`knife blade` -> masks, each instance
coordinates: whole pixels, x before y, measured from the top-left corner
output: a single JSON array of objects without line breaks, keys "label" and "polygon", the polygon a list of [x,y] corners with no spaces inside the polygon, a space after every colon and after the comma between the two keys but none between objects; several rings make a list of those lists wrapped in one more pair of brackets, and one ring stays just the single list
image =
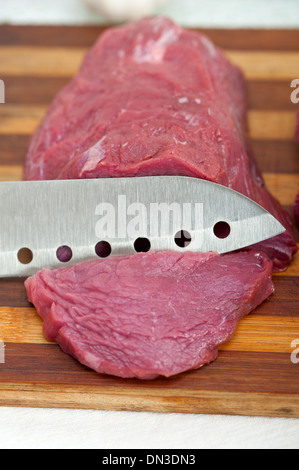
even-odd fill
[{"label": "knife blade", "polygon": [[169,250],[203,252],[216,251],[221,254],[237,250],[283,233],[285,229],[269,212],[247,197],[227,187],[197,178],[178,176],[150,176],[146,177],[69,180],[6,182],[0,183],[0,277],[26,277],[34,274],[43,267],[62,267],[101,256],[127,255],[150,249],[156,251]]}]

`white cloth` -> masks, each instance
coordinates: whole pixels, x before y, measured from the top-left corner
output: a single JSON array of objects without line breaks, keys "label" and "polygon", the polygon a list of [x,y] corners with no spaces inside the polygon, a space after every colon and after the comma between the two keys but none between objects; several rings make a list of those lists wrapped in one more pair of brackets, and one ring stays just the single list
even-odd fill
[{"label": "white cloth", "polygon": [[[167,4],[155,11],[171,18],[183,26],[195,27],[199,26],[206,27],[262,27],[267,28],[271,27],[294,28],[299,27],[299,0],[212,0],[169,0]],[[57,1],[49,0],[0,0],[0,22],[26,24],[92,24],[107,22],[104,18],[87,9],[82,0],[61,0]]]},{"label": "white cloth", "polygon": [[67,449],[187,449],[299,449],[299,419],[261,418],[231,416],[146,413],[85,410],[30,409],[25,408],[0,408],[0,448]]},{"label": "white cloth", "polygon": [[[124,412],[88,410],[75,410],[12,408],[2,407],[0,411],[0,449],[15,448],[53,448],[144,449],[228,449],[232,448],[253,449],[299,449],[299,419],[259,418],[248,417]],[[171,0],[158,12],[172,18],[183,26],[202,27],[268,27],[299,28],[299,0],[212,0]],[[0,23],[29,24],[87,24],[104,22],[106,20],[86,9],[80,0],[0,0]]]}]

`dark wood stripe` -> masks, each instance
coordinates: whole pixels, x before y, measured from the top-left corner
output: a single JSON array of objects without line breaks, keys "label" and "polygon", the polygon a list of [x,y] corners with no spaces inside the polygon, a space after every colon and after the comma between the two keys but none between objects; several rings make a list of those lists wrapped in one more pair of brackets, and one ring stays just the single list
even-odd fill
[{"label": "dark wood stripe", "polygon": [[[95,42],[100,34],[108,27],[107,25],[89,26],[21,26],[1,25],[0,30],[0,45],[36,45],[54,47],[89,47]],[[291,30],[273,29],[269,30],[249,29],[213,29],[202,28],[192,30],[199,31],[207,35],[219,46],[226,49],[247,50],[263,50],[294,51],[299,50],[299,29]]]},{"label": "dark wood stripe", "polygon": [[0,45],[13,46],[11,45],[54,47],[90,47],[108,26],[27,26],[5,25],[0,25]]},{"label": "dark wood stripe", "polygon": [[182,392],[186,390],[219,390],[237,392],[247,392],[282,393],[297,394],[299,389],[299,383],[298,364],[293,364],[289,354],[279,353],[262,353],[234,351],[220,351],[218,359],[211,364],[196,371],[188,372],[172,378],[160,378],[147,383],[135,380],[126,380],[98,374],[79,363],[71,357],[63,353],[57,344],[29,344],[7,343],[5,351],[5,364],[0,364],[0,382],[56,384],[97,385],[104,391],[104,387],[118,387],[125,386],[127,390],[139,388],[143,393],[160,390],[177,389]]},{"label": "dark wood stripe", "polygon": [[195,31],[200,31],[210,37],[213,42],[220,47],[225,49],[244,50],[271,51],[271,50],[282,51],[295,51],[299,50],[299,30],[271,29],[267,30],[261,29],[218,29],[195,29]]},{"label": "dark wood stripe", "polygon": [[0,279],[0,307],[6,306],[7,307],[33,307],[28,301],[26,291],[24,284],[25,278],[12,278],[10,279]]},{"label": "dark wood stripe", "polygon": [[299,144],[293,140],[285,141],[272,139],[274,140],[251,140],[251,143],[259,169],[264,173],[299,173]]},{"label": "dark wood stripe", "polygon": [[[275,287],[275,293],[271,296],[263,303],[255,309],[253,315],[260,315],[279,316],[283,317],[288,316],[295,317],[299,317],[299,311],[298,307],[299,303],[299,277],[293,276],[274,276],[273,280]],[[294,331],[294,336],[299,335],[299,332]]]},{"label": "dark wood stripe", "polygon": [[[5,81],[6,89],[6,102],[9,104],[37,104],[48,105],[56,95],[70,80],[70,78],[52,77],[40,77],[2,76],[1,78]],[[249,109],[258,110],[271,110],[276,111],[281,110],[292,111],[296,110],[296,105],[291,102],[290,95],[293,90],[290,86],[290,81],[253,81],[247,81],[248,97],[248,101]]]},{"label": "dark wood stripe", "polygon": [[2,78],[5,83],[6,104],[16,104],[20,105],[27,104],[34,104],[49,105],[58,93],[70,80],[70,78],[48,77],[30,77],[8,76],[3,76]]},{"label": "dark wood stripe", "polygon": [[24,135],[2,135],[0,139],[0,165],[19,165],[24,163],[28,147],[29,146],[30,136]]},{"label": "dark wood stripe", "polygon": [[248,103],[249,109],[262,110],[268,111],[269,110],[288,110],[293,111],[299,108],[291,100],[291,93],[295,89],[290,87],[290,81],[274,81],[250,80],[247,81],[248,99]]}]

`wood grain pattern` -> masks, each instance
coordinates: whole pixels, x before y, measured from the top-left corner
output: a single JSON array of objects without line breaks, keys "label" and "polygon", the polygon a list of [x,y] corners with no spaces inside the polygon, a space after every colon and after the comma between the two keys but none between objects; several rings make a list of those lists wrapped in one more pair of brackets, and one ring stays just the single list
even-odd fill
[{"label": "wood grain pattern", "polygon": [[77,49],[59,47],[51,48],[27,46],[8,47],[0,47],[0,59],[2,75],[30,76],[41,77],[72,77],[77,71],[87,50],[84,48],[75,48]]},{"label": "wood grain pattern", "polygon": [[[9,367],[4,367],[1,376],[1,388],[5,388],[5,384],[18,383],[20,388],[26,389],[26,385],[47,384],[52,386],[64,384],[72,386],[75,390],[77,385],[92,386],[98,386],[97,392],[99,395],[113,391],[116,394],[121,391],[129,395],[154,395],[158,394],[166,396],[172,393],[184,395],[188,398],[188,394],[196,394],[202,390],[235,392],[260,393],[271,393],[275,385],[275,393],[298,393],[299,376],[296,372],[296,364],[291,363],[289,354],[280,353],[241,351],[220,351],[218,360],[202,368],[200,372],[189,371],[178,376],[169,378],[159,378],[153,381],[147,382],[130,379],[122,379],[97,373],[80,364],[73,358],[63,353],[57,344],[46,344],[6,343],[6,359]],[[290,383],[286,383],[294,375]]]},{"label": "wood grain pattern", "polygon": [[295,139],[285,141],[277,140],[257,140],[251,139],[252,148],[256,158],[259,167],[262,172],[277,173],[283,174],[286,173],[295,173],[299,174],[299,145],[293,140]]},{"label": "wood grain pattern", "polygon": [[[281,274],[275,274],[274,279],[276,294],[269,297],[269,299],[255,309],[255,315],[263,316],[267,315],[272,316],[287,316],[294,317],[299,316],[299,311],[298,307],[299,299],[299,277],[295,276],[287,275],[291,268],[288,268],[288,270]],[[0,311],[3,312],[5,308],[19,308],[21,313],[22,309],[32,309],[32,305],[28,301],[24,285],[25,278],[15,278],[11,279],[1,279],[0,300]],[[296,267],[296,257],[293,264]]]},{"label": "wood grain pattern", "polygon": [[262,51],[226,51],[226,55],[231,62],[240,67],[244,73],[247,80],[269,80],[273,81],[280,80],[291,80],[295,77],[299,76],[299,60],[298,52]]},{"label": "wood grain pattern", "polygon": [[[264,140],[273,140],[273,135],[278,140],[290,140],[294,138],[294,133],[296,118],[296,111],[273,111],[249,110],[248,115],[250,134],[251,139]],[[36,129],[41,120],[45,115],[47,110],[47,106],[35,104],[36,105],[26,105],[8,104],[0,108],[0,135],[12,135],[16,134],[21,135],[32,135]]]},{"label": "wood grain pattern", "polygon": [[290,174],[268,173],[264,173],[263,175],[266,184],[270,191],[280,202],[284,206],[292,204],[295,198],[296,193],[298,189],[299,178],[299,174]]},{"label": "wood grain pattern", "polygon": [[[273,276],[276,292],[251,314],[241,321],[231,341],[221,346],[217,361],[197,371],[191,371],[169,379],[163,378],[150,382],[127,380],[97,374],[63,353],[57,345],[45,340],[42,330],[42,321],[27,299],[23,279],[0,279],[0,340],[5,342],[5,363],[0,365],[0,406],[20,406],[106,409],[165,412],[235,414],[258,416],[299,417],[299,364],[292,362],[291,355],[294,349],[291,344],[297,337],[299,347],[299,252],[287,270]],[[224,48],[228,57],[243,69],[247,80],[249,110],[248,117],[252,147],[268,188],[288,212],[298,189],[299,177],[299,147],[294,141],[294,129],[297,107],[290,100],[290,81],[299,77],[299,31],[269,30],[220,30],[202,30],[219,46]],[[6,104],[0,106],[0,181],[22,180],[23,164],[31,136],[43,117],[51,101],[76,72],[86,51],[106,27],[44,27],[0,26],[0,76],[6,83]],[[294,232],[299,246],[299,229]]]},{"label": "wood grain pattern", "polygon": [[289,140],[294,139],[294,132],[296,121],[296,111],[272,111],[250,110],[248,114],[250,137],[254,139],[272,140],[274,135],[276,140]]},{"label": "wood grain pattern", "polygon": [[[88,49],[81,47],[75,48],[55,47],[51,48],[38,46],[14,46],[6,47],[0,46],[0,59],[2,74],[7,75],[45,77],[71,77],[77,72]],[[299,52],[263,51],[244,51],[226,50],[225,54],[231,62],[240,67],[248,80],[287,80],[291,81],[295,77],[299,76]]]},{"label": "wood grain pattern", "polygon": [[[6,87],[6,93],[7,103],[20,105],[25,104],[39,104],[48,105],[56,95],[70,81],[69,77],[45,77],[5,75]],[[248,100],[249,109],[260,110],[271,110],[275,111],[280,110],[294,111],[294,105],[289,98],[291,92],[290,81],[252,80],[247,82]]]},{"label": "wood grain pattern", "polygon": [[0,134],[13,134],[20,134],[29,135],[33,134],[41,120],[44,116],[46,111],[46,107],[37,105],[33,106],[29,106],[13,105],[8,104],[0,108]]},{"label": "wood grain pattern", "polygon": [[13,342],[21,344],[22,343],[31,343],[35,344],[42,343],[46,343],[47,341],[44,337],[42,330],[42,321],[34,308],[12,307],[2,307],[0,310],[0,314],[1,334],[0,338],[5,344]]},{"label": "wood grain pattern", "polygon": [[[19,26],[1,25],[0,32],[0,45],[9,46],[34,46],[38,45],[46,47],[66,47],[70,48],[83,47],[89,48],[108,27],[104,25],[90,26]],[[232,29],[232,30],[217,28],[218,29],[202,28],[192,30],[206,34],[217,45],[221,48],[246,51],[246,50],[271,51],[298,51],[299,35],[299,30],[271,29],[267,30],[251,29]]]},{"label": "wood grain pattern", "polygon": [[296,365],[292,364],[288,354],[233,351],[220,351],[218,360],[208,366],[204,366],[199,373],[188,372],[174,378],[160,379],[146,383],[134,380],[123,380],[97,374],[80,365],[73,359],[62,352],[57,345],[7,343],[6,356],[10,367],[5,368],[1,377],[0,404],[7,406],[26,406],[69,407],[166,412],[236,414],[241,414],[264,417],[266,408],[268,416],[280,416],[297,417],[299,410],[299,399],[298,395],[299,377],[296,371]]},{"label": "wood grain pattern", "polygon": [[0,170],[0,181],[21,181],[23,177],[23,165],[1,165]]},{"label": "wood grain pattern", "polygon": [[[229,342],[224,345],[220,346],[219,350],[236,351],[251,351],[262,352],[291,353],[291,343],[294,338],[294,329],[299,333],[299,316],[286,316],[282,319],[278,316],[261,316],[257,314],[243,318],[240,322],[234,336]],[[4,307],[0,307],[1,340],[6,344],[11,343],[44,344],[51,343],[45,339],[42,330],[42,321],[34,308]]]}]

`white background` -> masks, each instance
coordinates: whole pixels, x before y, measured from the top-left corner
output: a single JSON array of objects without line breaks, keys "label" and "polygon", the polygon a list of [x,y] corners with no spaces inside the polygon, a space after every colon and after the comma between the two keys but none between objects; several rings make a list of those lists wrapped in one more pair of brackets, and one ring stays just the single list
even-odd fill
[{"label": "white background", "polygon": [[[157,13],[165,14],[184,26],[245,27],[284,27],[297,28],[299,24],[299,0],[170,0]],[[81,0],[0,0],[0,22],[27,24],[70,24],[99,23],[107,21],[87,9]]]},{"label": "white background", "polygon": [[[280,448],[299,449],[299,419],[260,418],[221,416],[123,412],[84,410],[70,410],[15,408],[0,408],[0,448],[58,448],[141,449],[162,448],[177,449],[261,448],[271,449]],[[169,4],[158,11],[169,16],[183,26],[222,27],[274,27],[299,28],[299,0],[170,0]],[[0,23],[37,24],[91,24],[104,22],[106,20],[91,12],[78,0],[0,0]]]}]

